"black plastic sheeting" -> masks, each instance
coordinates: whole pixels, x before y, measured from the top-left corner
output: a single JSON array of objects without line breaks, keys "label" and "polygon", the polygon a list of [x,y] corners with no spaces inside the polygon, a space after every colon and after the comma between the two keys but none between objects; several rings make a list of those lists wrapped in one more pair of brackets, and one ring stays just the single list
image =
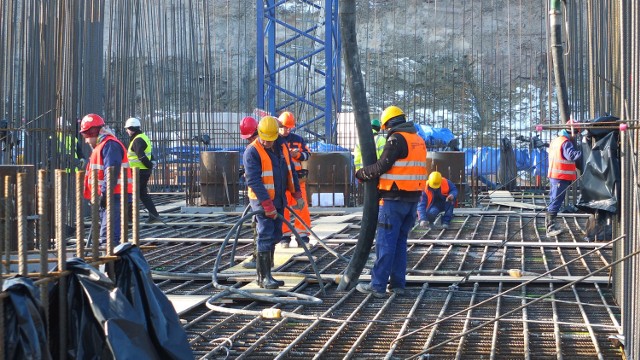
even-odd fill
[{"label": "black plastic sheeting", "polygon": [[194,357],[184,329],[181,325],[177,314],[171,303],[163,292],[153,282],[150,269],[139,248],[128,242],[117,246],[114,253],[120,257],[115,263],[116,285],[126,297],[133,306],[134,311],[144,316],[146,329],[158,353],[162,359],[193,359]]},{"label": "black plastic sheeting", "polygon": [[108,277],[79,258],[73,258],[67,261],[67,269],[73,273],[61,279],[53,287],[50,293],[50,346],[52,354],[59,354],[59,297],[60,282],[65,282],[67,289],[67,359],[161,359],[155,349],[154,345],[146,331],[144,315],[135,309],[123,294]]},{"label": "black plastic sheeting", "polygon": [[515,155],[512,144],[508,137],[501,138],[500,155],[500,161],[497,176],[498,183],[502,185],[500,189],[508,190],[515,190],[517,174],[517,164]]},{"label": "black plastic sheeting", "polygon": [[[583,155],[581,164],[582,176],[580,183],[580,194],[576,205],[581,209],[593,213],[600,210],[615,214],[618,209],[618,199],[620,179],[619,138],[618,130],[610,128],[616,125],[611,122],[616,122],[618,118],[611,116],[596,118],[591,124],[596,125],[582,134],[588,136],[592,136],[596,141],[592,147],[590,142],[582,144]],[[606,128],[598,128],[597,123],[607,122]]]},{"label": "black plastic sheeting", "polygon": [[41,359],[46,360],[51,359],[47,343],[46,328],[46,319],[44,311],[39,299],[39,291],[31,279],[17,276],[6,280],[3,284],[2,291],[7,292],[9,296],[4,301],[4,333],[5,359]]}]

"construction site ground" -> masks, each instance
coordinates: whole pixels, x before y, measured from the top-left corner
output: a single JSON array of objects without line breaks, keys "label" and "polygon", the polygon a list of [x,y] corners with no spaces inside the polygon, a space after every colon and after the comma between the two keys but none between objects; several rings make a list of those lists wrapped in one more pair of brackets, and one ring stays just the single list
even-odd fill
[{"label": "construction site ground", "polygon": [[[187,207],[183,195],[153,194],[165,223],[141,225],[141,246],[148,262],[157,276],[156,283],[170,298],[178,312],[197,358],[327,359],[340,358],[366,359],[399,358],[450,359],[609,359],[623,358],[616,337],[620,332],[620,310],[613,298],[609,266],[612,260],[612,239],[596,242],[584,241],[587,214],[561,213],[557,219],[569,230],[556,237],[546,238],[544,214],[545,198],[543,194],[522,192],[481,194],[478,207],[458,207],[449,229],[415,227],[410,234],[408,243],[407,290],[403,296],[389,293],[382,299],[354,290],[338,291],[338,283],[357,244],[362,208],[311,208],[313,232],[333,251],[317,244],[310,251],[321,278],[317,277],[309,258],[301,247],[277,251],[275,277],[286,281],[285,290],[322,300],[311,305],[296,304],[292,295],[280,294],[279,299],[292,304],[279,304],[252,300],[236,294],[219,298],[207,305],[208,299],[224,290],[214,287],[211,276],[219,252],[221,260],[216,273],[219,284],[250,289],[256,274],[236,265],[250,257],[253,250],[253,230],[249,220],[239,229],[237,247],[233,250],[235,231],[221,252],[221,246],[242,215],[243,208]],[[373,249],[359,281],[368,281],[375,254]],[[281,309],[283,316],[264,317],[263,310]]]}]

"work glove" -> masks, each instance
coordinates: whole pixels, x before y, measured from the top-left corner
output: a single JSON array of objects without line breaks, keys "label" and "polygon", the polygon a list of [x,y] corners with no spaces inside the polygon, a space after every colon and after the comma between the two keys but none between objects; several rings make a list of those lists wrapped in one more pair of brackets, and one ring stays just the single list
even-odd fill
[{"label": "work glove", "polygon": [[446,201],[449,202],[453,202],[455,200],[453,194],[452,196],[451,194],[447,196]]},{"label": "work glove", "polygon": [[277,211],[271,199],[269,199],[261,202],[261,206],[263,207],[265,214],[265,216],[272,219],[276,219],[277,217]]},{"label": "work glove", "polygon": [[105,209],[106,209],[107,203],[106,194],[102,193],[100,196],[100,200],[99,205],[100,203],[100,208]]},{"label": "work glove", "polygon": [[297,210],[302,210],[304,207],[305,203],[303,197],[302,199],[302,194],[300,191],[293,193],[293,197],[296,201],[296,204],[293,208]]},{"label": "work glove", "polygon": [[297,160],[301,157],[301,153],[300,153],[299,149],[291,149],[290,152],[292,158],[296,160]]},{"label": "work glove", "polygon": [[358,170],[355,175],[358,180],[365,182],[371,179],[371,177],[365,174],[364,169],[365,168],[362,168]]}]

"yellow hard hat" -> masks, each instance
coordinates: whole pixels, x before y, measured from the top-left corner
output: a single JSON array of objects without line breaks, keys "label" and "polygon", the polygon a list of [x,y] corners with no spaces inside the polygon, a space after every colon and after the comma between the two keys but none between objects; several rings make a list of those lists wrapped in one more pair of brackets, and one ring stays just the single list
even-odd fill
[{"label": "yellow hard hat", "polygon": [[274,141],[277,139],[279,126],[278,121],[275,117],[271,116],[264,116],[260,121],[258,125],[258,134],[259,138],[265,141]]},{"label": "yellow hard hat", "polygon": [[430,173],[428,180],[428,185],[429,187],[434,189],[438,189],[441,187],[442,177],[441,173],[437,171],[435,171]]},{"label": "yellow hard hat", "polygon": [[399,107],[395,106],[389,106],[382,112],[381,117],[381,125],[382,129],[386,129],[387,127],[386,125],[388,121],[392,119],[402,115],[402,116],[406,115],[404,113]]}]

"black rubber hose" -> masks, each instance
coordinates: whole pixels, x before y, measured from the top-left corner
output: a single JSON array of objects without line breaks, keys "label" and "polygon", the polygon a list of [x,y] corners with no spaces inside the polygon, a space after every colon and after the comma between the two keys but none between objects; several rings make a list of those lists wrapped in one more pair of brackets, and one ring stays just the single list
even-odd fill
[{"label": "black rubber hose", "polygon": [[[287,299],[287,297],[302,298],[301,294],[292,293],[280,290],[276,290],[256,289],[256,291],[247,290],[243,290],[233,287],[220,284],[217,277],[218,267],[222,260],[222,255],[231,235],[239,227],[243,224],[246,219],[258,214],[263,214],[265,210],[257,210],[244,215],[235,223],[228,233],[220,247],[218,253],[211,276],[213,286],[217,289],[224,290],[250,298],[261,301],[266,301],[285,304],[292,304],[305,305],[318,304],[322,302],[321,300],[311,296],[312,300],[295,300]],[[322,288],[322,279],[316,266],[307,248],[304,245],[303,248],[309,257],[320,285]],[[255,292],[270,293],[284,296],[284,298],[278,298],[256,295]],[[291,224],[286,221],[280,214],[276,214],[281,218],[291,227]]]},{"label": "black rubber hose", "polygon": [[[238,226],[236,230],[235,236],[235,240],[233,243],[230,255],[230,263],[234,263],[235,258],[235,254],[238,242],[241,226]],[[248,213],[251,208],[250,205],[247,205],[242,214],[241,217],[243,217]]]},{"label": "black rubber hose", "polygon": [[[364,165],[374,164],[377,159],[372,131],[369,116],[369,107],[367,103],[365,88],[361,70],[356,33],[356,0],[346,0],[341,2],[339,9],[340,25],[340,30],[342,34],[343,52],[343,59],[345,66],[346,81],[349,89],[355,114],[355,120]],[[339,291],[351,289],[357,284],[359,277],[368,259],[375,235],[378,215],[378,203],[377,180],[364,182],[364,200],[361,227],[354,253],[344,273],[338,286]]]}]

